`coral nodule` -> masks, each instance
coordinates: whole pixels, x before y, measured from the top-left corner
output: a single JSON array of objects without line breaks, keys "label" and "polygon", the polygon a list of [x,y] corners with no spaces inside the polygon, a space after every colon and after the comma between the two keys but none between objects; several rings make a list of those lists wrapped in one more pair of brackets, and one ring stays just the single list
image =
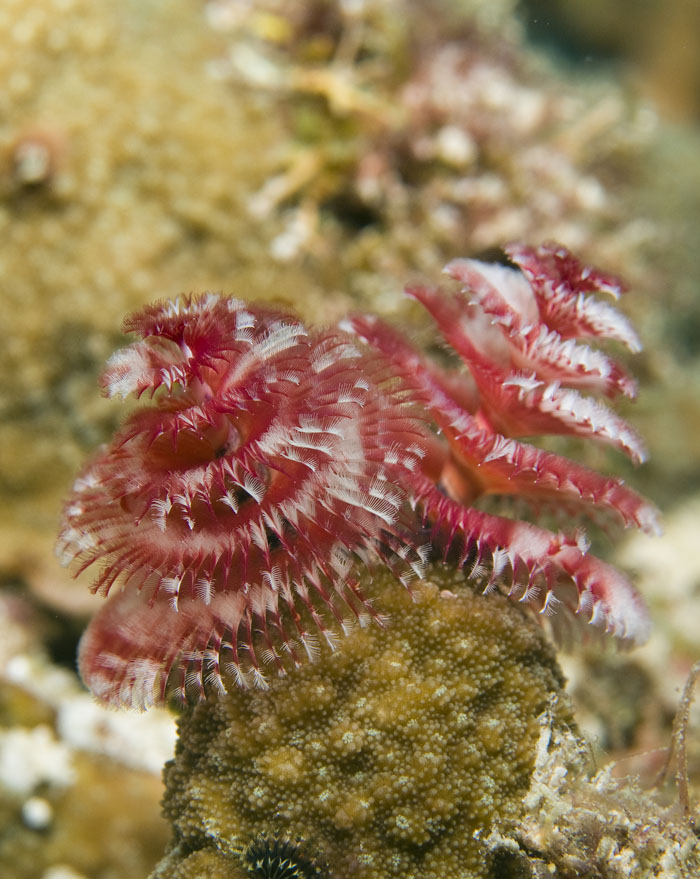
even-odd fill
[{"label": "coral nodule", "polygon": [[625,641],[643,640],[649,621],[639,595],[622,574],[590,554],[582,533],[555,533],[523,521],[492,515],[473,506],[483,494],[507,494],[527,501],[535,514],[543,508],[656,530],[655,511],[648,502],[616,480],[521,441],[519,437],[549,433],[598,439],[641,461],[642,443],[627,424],[594,396],[634,395],[634,383],[617,362],[580,339],[612,339],[636,350],[640,344],[623,315],[594,294],[620,295],[616,280],[583,265],[561,246],[507,248],[513,267],[459,259],[446,268],[458,289],[415,286],[406,291],[423,304],[469,372],[450,371],[429,361],[396,332],[369,316],[350,317],[335,330],[305,328],[296,318],[259,305],[207,294],[154,304],[126,320],[124,328],[142,338],[111,357],[102,380],[108,396],[150,395],[150,402],[135,411],[109,446],[101,450],[78,479],[65,511],[58,554],[81,570],[100,562],[93,590],[106,594],[119,585],[88,627],[80,648],[80,671],[91,690],[104,701],[141,707],[173,697],[194,702],[237,686],[267,688],[270,678],[317,656],[322,640],[334,648],[339,634],[382,615],[381,596],[363,570],[389,569],[412,590],[429,560],[449,561],[482,583],[485,591],[501,590],[561,624],[574,618],[593,623]]}]

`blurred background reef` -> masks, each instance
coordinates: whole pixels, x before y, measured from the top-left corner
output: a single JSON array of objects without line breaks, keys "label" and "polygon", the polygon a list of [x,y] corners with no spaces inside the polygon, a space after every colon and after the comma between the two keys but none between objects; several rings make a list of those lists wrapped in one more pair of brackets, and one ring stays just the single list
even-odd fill
[{"label": "blurred background reef", "polygon": [[[283,303],[310,321],[333,321],[352,308],[369,309],[403,325],[428,346],[419,312],[400,298],[404,282],[421,275],[435,278],[444,262],[456,256],[496,257],[503,242],[559,240],[587,260],[624,277],[631,291],[623,306],[636,324],[646,348],[630,365],[640,378],[640,399],[626,414],[649,442],[650,462],[636,471],[606,451],[588,451],[587,463],[624,475],[665,510],[665,537],[654,542],[635,537],[614,544],[595,534],[596,549],[637,575],[656,622],[651,644],[629,656],[582,651],[564,660],[580,727],[598,744],[599,758],[651,784],[664,759],[680,688],[700,650],[700,343],[700,4],[695,0],[316,0],[300,3],[277,0],[2,0],[0,14],[0,300],[4,334],[0,352],[0,870],[7,879],[117,879],[146,875],[163,851],[169,832],[159,815],[160,765],[173,751],[173,721],[164,711],[137,718],[101,713],[74,677],[76,640],[94,604],[84,583],[74,584],[52,557],[62,500],[80,464],[115,428],[116,409],[98,395],[97,380],[102,364],[119,343],[123,315],[153,299],[206,289]],[[689,739],[690,771],[700,777],[698,735]],[[700,729],[700,713],[693,709],[690,728]]]}]

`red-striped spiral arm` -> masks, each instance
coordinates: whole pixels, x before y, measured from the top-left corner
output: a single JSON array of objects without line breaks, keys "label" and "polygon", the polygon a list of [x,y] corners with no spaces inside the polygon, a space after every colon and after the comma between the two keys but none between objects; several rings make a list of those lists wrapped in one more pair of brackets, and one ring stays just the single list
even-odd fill
[{"label": "red-striped spiral arm", "polygon": [[380,616],[362,583],[376,565],[388,566],[405,584],[422,575],[428,559],[461,565],[489,589],[500,588],[548,615],[559,606],[627,641],[643,640],[649,627],[646,612],[632,585],[619,572],[590,555],[582,534],[555,534],[527,522],[486,514],[472,505],[481,494],[513,494],[533,504],[656,530],[654,507],[619,482],[517,439],[535,433],[566,433],[601,439],[641,459],[641,442],[620,418],[586,392],[632,395],[635,386],[615,361],[577,339],[612,338],[637,350],[639,342],[623,317],[591,294],[617,291],[616,281],[582,266],[563,248],[511,248],[507,252],[523,271],[463,259],[446,267],[461,289],[412,287],[407,292],[426,306],[447,341],[463,359],[471,376],[446,371],[430,362],[395,331],[371,317],[352,317],[335,330],[306,329],[296,318],[268,308],[208,294],[155,304],[127,319],[123,328],[141,338],[111,357],[101,381],[107,395],[148,397],[79,477],[66,508],[58,546],[61,559],[78,570],[98,566],[93,589],[110,596],[87,628],[80,647],[80,668],[87,685],[104,701],[141,707],[173,697],[195,701],[233,685],[266,687],[269,676],[315,658],[322,638],[334,647],[339,633]]}]

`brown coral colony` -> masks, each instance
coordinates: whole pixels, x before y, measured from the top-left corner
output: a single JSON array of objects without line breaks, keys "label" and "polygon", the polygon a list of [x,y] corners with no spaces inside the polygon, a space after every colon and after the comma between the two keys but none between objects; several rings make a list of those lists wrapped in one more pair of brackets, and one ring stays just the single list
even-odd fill
[{"label": "brown coral colony", "polygon": [[334,646],[339,633],[381,615],[358,572],[386,565],[409,587],[431,558],[461,566],[489,590],[499,588],[561,624],[569,618],[592,622],[624,640],[642,640],[648,631],[647,611],[623,574],[589,554],[582,534],[554,533],[523,521],[491,515],[472,506],[485,494],[512,494],[526,500],[536,514],[542,508],[656,530],[654,507],[621,483],[518,439],[546,432],[590,437],[619,448],[635,460],[643,459],[642,443],[625,422],[591,394],[634,396],[634,383],[616,361],[580,340],[612,339],[638,351],[638,339],[620,312],[594,294],[620,295],[617,281],[582,265],[561,246],[534,248],[512,246],[507,251],[516,268],[459,259],[445,269],[458,288],[411,287],[407,292],[425,306],[447,342],[468,366],[468,373],[448,371],[431,362],[398,333],[370,316],[351,317],[335,330],[307,329],[293,317],[264,307],[208,294],[156,304],[127,319],[124,328],[142,339],[113,355],[102,378],[107,396],[151,395],[79,477],[66,509],[59,545],[60,556],[80,570],[101,563],[93,588],[105,595],[119,585],[87,629],[79,652],[82,675],[94,693],[106,701],[143,707],[173,696],[194,701],[233,685],[266,687],[268,676],[315,658],[321,639]]}]

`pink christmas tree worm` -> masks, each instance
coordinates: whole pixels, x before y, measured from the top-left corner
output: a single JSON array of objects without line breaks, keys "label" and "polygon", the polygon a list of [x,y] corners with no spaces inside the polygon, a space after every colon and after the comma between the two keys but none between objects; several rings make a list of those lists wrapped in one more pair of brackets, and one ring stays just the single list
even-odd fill
[{"label": "pink christmas tree worm", "polygon": [[362,586],[362,572],[386,565],[409,587],[431,559],[459,565],[489,590],[498,588],[543,614],[594,623],[626,642],[642,641],[648,633],[647,610],[623,574],[589,554],[582,532],[554,533],[527,522],[491,515],[473,506],[481,495],[506,493],[528,501],[534,513],[543,508],[656,531],[654,507],[621,483],[522,441],[519,437],[548,433],[569,434],[608,442],[639,461],[644,453],[637,434],[596,396],[634,395],[636,386],[616,361],[581,340],[612,339],[638,351],[639,341],[623,316],[595,294],[620,295],[617,281],[582,265],[562,247],[511,247],[506,251],[519,269],[459,259],[445,268],[458,289],[418,286],[406,291],[423,304],[468,370],[450,372],[432,363],[397,332],[372,317],[351,316],[336,330],[307,329],[295,318],[267,308],[209,294],[156,304],[127,319],[123,328],[142,338],[111,357],[101,381],[107,396],[150,396],[78,478],[66,508],[58,546],[61,559],[80,571],[99,564],[93,589],[109,597],[80,642],[80,669],[87,684],[103,701],[144,707],[173,696],[194,701],[233,685],[265,687],[269,676],[316,657],[321,638],[334,648],[339,633],[380,616]]}]

